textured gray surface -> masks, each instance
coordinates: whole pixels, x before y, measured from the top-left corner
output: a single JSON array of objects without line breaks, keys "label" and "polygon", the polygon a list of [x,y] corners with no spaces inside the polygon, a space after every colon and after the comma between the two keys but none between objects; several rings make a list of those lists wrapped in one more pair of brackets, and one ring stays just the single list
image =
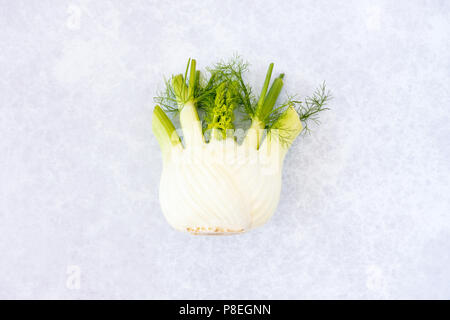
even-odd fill
[{"label": "textured gray surface", "polygon": [[[449,202],[450,118],[449,1],[301,1],[297,2],[255,1],[172,1],[164,3],[144,1],[3,1],[0,13],[0,298],[437,298],[450,298],[450,206]],[[285,160],[282,200],[274,217],[266,226],[244,235],[228,237],[193,237],[172,230],[164,220],[158,204],[158,185],[162,160],[150,126],[154,92],[161,87],[163,76],[183,70],[188,57],[196,57],[200,68],[238,52],[252,63],[249,79],[258,88],[269,61],[275,61],[277,72],[286,71],[286,92],[309,93],[324,79],[335,94],[332,108],[311,135],[297,140]]]}]

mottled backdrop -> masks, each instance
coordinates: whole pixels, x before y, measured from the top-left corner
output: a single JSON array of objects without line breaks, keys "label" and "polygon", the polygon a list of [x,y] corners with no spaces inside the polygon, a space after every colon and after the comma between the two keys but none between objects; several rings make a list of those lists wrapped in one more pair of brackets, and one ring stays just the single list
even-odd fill
[{"label": "mottled backdrop", "polygon": [[[450,1],[262,1],[1,1],[0,17],[0,298],[234,298],[238,299],[353,298],[450,298],[450,126],[449,59]],[[162,86],[163,77],[184,69],[187,57],[196,57],[200,68],[237,52],[252,63],[248,80],[259,88],[269,62],[275,62],[276,72],[286,71],[286,92],[308,94],[325,79],[335,95],[331,108],[311,135],[297,140],[285,161],[281,202],[270,223],[245,235],[225,237],[196,237],[173,231],[163,218],[158,201],[158,185],[161,169],[161,155],[151,131],[152,98]]]}]

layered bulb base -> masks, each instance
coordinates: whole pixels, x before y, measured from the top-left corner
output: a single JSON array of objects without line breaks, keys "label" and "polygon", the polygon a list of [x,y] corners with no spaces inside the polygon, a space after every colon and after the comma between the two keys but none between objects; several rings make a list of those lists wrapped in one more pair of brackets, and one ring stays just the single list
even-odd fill
[{"label": "layered bulb base", "polygon": [[262,225],[270,219],[278,205],[281,188],[281,175],[282,157],[272,150],[270,154],[264,150],[252,150],[236,143],[231,138],[223,141],[213,141],[207,144],[190,148],[173,150],[171,155],[165,159],[160,185],[159,195],[162,211],[169,224],[177,230],[198,235],[223,235],[243,233],[251,229]]}]

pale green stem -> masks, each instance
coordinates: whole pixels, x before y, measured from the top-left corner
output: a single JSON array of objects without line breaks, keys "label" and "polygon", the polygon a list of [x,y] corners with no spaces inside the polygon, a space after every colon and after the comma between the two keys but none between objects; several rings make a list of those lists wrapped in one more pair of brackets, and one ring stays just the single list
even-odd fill
[{"label": "pale green stem", "polygon": [[181,127],[183,131],[183,139],[185,147],[189,147],[193,146],[198,145],[204,141],[204,138],[202,132],[202,127],[201,122],[198,115],[197,110],[193,102],[189,101],[183,106],[180,112],[180,121]]},{"label": "pale green stem", "polygon": [[272,72],[274,65],[272,62],[269,66],[268,71],[267,70],[265,81],[263,85],[259,100],[257,105],[257,109],[262,107],[263,104],[266,96],[267,90],[269,86]]},{"label": "pale green stem", "polygon": [[152,122],[152,129],[157,139],[161,149],[163,155],[163,159],[166,160],[169,156],[171,151],[175,148],[181,148],[181,142],[179,137],[173,124],[162,109],[157,105],[154,109],[153,113]]},{"label": "pale green stem", "polygon": [[183,142],[186,147],[198,144],[204,141],[201,124],[195,104],[195,99],[194,95],[195,91],[195,87],[198,80],[199,72],[196,71],[196,59],[189,59],[186,75],[189,69],[189,86],[186,86],[185,80],[181,74],[174,77],[173,84],[174,89],[177,96],[180,113],[180,122],[183,133]]},{"label": "pale green stem", "polygon": [[283,80],[284,74],[280,74],[280,76],[276,78],[272,84],[268,93],[267,92],[274,64],[272,62],[269,66],[258,103],[253,117],[251,126],[248,132],[244,142],[249,146],[254,146],[257,150],[259,147],[261,142],[263,130],[265,128],[267,120],[275,105],[277,99],[281,91],[283,84]]}]

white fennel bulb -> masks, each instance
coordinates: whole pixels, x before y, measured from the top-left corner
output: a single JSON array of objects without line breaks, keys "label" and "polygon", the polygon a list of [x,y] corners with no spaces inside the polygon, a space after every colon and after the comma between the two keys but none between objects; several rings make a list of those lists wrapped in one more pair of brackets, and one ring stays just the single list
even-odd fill
[{"label": "white fennel bulb", "polygon": [[[269,87],[273,64],[270,65],[259,100],[255,101],[251,95],[251,89],[243,82],[242,75],[245,70],[245,64],[236,59],[227,64],[219,64],[210,69],[210,79],[201,79],[194,60],[187,63],[190,70],[189,80],[186,84],[187,74],[174,76],[167,84],[166,93],[155,99],[168,111],[177,111],[181,127],[182,139],[178,135],[172,122],[158,104],[155,108],[152,125],[162,151],[163,165],[159,191],[160,204],[165,217],[171,226],[178,230],[195,234],[230,234],[241,233],[262,225],[273,215],[280,199],[282,170],[284,158],[291,144],[303,129],[303,122],[323,109],[328,98],[323,87],[311,98],[307,98],[302,105],[300,101],[289,100],[279,107],[274,107],[283,83],[283,75],[275,79],[269,91]],[[243,141],[239,143],[236,137],[236,127],[235,113],[240,111],[249,116],[252,122]],[[198,110],[203,111],[200,118]]]}]

